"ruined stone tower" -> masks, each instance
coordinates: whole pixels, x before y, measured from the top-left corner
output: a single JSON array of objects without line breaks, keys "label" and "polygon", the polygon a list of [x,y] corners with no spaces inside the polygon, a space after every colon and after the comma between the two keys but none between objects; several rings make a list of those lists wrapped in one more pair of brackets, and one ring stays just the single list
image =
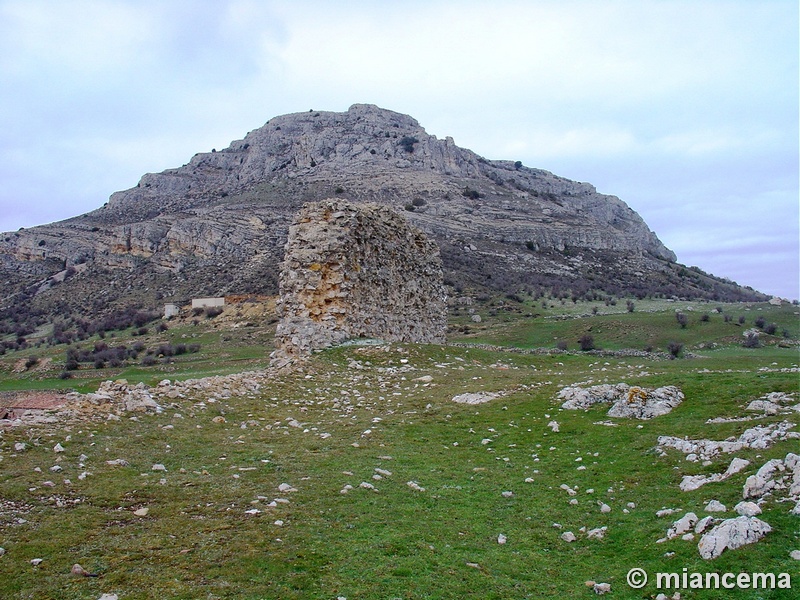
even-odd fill
[{"label": "ruined stone tower", "polygon": [[387,341],[444,343],[446,326],[446,297],[438,246],[389,207],[372,204],[357,204],[337,199],[305,204],[291,225],[280,275],[279,321],[273,364],[308,355],[313,351],[356,338],[375,338]]}]

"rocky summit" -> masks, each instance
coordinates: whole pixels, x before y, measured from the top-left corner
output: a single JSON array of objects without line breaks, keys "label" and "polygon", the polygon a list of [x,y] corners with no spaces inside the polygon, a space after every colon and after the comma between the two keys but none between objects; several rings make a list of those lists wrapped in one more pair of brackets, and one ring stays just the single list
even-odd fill
[{"label": "rocky summit", "polygon": [[592,185],[569,180],[513,160],[488,160],[460,147],[449,137],[442,140],[428,134],[414,118],[371,105],[357,104],[343,113],[314,111],[279,116],[221,150],[196,154],[184,166],[144,175],[134,188],[114,193],[102,208],[68,220],[0,235],[0,286],[4,291],[1,310],[23,302],[44,314],[75,307],[88,313],[126,306],[152,306],[202,295],[277,294],[279,271],[291,221],[304,203],[333,197],[385,205],[403,213],[439,245],[446,283],[453,291],[490,289],[511,293],[544,291],[563,297],[599,293],[673,296],[727,300],[762,299],[761,294],[680,264],[639,216],[617,197],[598,193]]}]

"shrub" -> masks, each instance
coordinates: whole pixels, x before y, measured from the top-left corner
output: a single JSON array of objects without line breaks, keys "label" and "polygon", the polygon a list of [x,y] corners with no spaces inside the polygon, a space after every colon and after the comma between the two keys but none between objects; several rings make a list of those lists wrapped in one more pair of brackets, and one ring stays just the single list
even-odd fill
[{"label": "shrub", "polygon": [[766,321],[764,317],[763,316],[759,316],[754,322],[757,327],[763,329],[766,323]]},{"label": "shrub", "polygon": [[746,348],[757,348],[761,346],[759,336],[756,331],[750,331],[746,333],[745,338],[743,345]]},{"label": "shrub", "polygon": [[399,145],[408,153],[413,153],[414,149],[414,145],[420,141],[416,137],[410,136],[405,136],[399,141]]},{"label": "shrub", "polygon": [[157,359],[152,355],[147,355],[142,359],[141,364],[143,366],[152,366],[156,364],[157,363]]},{"label": "shrub", "polygon": [[30,356],[29,356],[25,363],[25,366],[26,370],[32,368],[38,364],[39,360],[38,356],[32,355]]},{"label": "shrub", "polygon": [[743,325],[746,321],[746,319],[744,315],[740,315],[738,319],[738,323],[741,325]]},{"label": "shrub", "polygon": [[582,351],[589,351],[595,349],[595,345],[594,341],[593,336],[587,334],[582,336],[578,341]]},{"label": "shrub", "polygon": [[631,300],[627,300],[626,302],[627,312],[632,313],[633,313],[635,309],[635,305],[633,301]]},{"label": "shrub", "polygon": [[568,345],[566,341],[562,340],[561,340],[559,341],[558,341],[556,346],[558,350],[565,351],[568,349]]},{"label": "shrub", "polygon": [[701,315],[700,320],[702,322],[708,322],[710,321],[710,317],[708,314],[704,313],[705,314]]},{"label": "shrub", "polygon": [[681,343],[673,341],[669,342],[667,347],[668,351],[673,359],[679,357],[683,350],[684,345]]},{"label": "shrub", "polygon": [[723,316],[725,324],[726,323],[730,323],[732,320],[732,316],[727,314],[726,314]]},{"label": "shrub", "polygon": [[344,188],[340,187],[342,186],[337,186],[334,191],[336,195],[337,194],[341,194],[344,193]]},{"label": "shrub", "polygon": [[773,335],[776,333],[777,329],[777,324],[773,323],[770,323],[764,326],[764,328],[765,333],[769,335]]},{"label": "shrub", "polygon": [[482,196],[481,195],[477,190],[474,190],[466,186],[462,193],[463,196],[467,198],[474,199],[478,199]]},{"label": "shrub", "polygon": [[418,207],[425,206],[428,202],[422,198],[414,198],[412,201],[412,205],[416,207]]},{"label": "shrub", "polygon": [[205,310],[205,316],[209,319],[214,318],[222,313],[224,309],[221,307],[207,307]]},{"label": "shrub", "polygon": [[677,312],[675,316],[677,321],[681,328],[686,328],[686,327],[688,323],[688,318],[684,313],[678,312]]},{"label": "shrub", "polygon": [[408,203],[404,205],[404,208],[406,211],[413,212],[415,211],[415,207],[412,203]]}]

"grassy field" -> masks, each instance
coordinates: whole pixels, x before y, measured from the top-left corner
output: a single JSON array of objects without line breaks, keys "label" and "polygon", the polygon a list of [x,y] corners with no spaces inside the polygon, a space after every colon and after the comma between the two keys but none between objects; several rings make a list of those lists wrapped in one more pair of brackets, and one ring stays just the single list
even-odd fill
[{"label": "grassy field", "polygon": [[[684,493],[677,488],[683,475],[723,472],[732,457],[726,454],[703,467],[670,450],[665,457],[655,451],[659,434],[724,440],[754,423],[705,423],[710,418],[743,416],[745,404],[770,392],[798,393],[798,307],[696,305],[637,302],[635,311],[598,304],[519,305],[506,299],[473,306],[482,321],[475,324],[467,307],[453,315],[451,341],[520,349],[553,348],[563,339],[570,351],[539,354],[457,345],[352,346],[319,353],[303,371],[274,377],[258,394],[224,400],[199,396],[175,398],[161,414],[0,429],[0,572],[0,598],[87,599],[114,592],[120,599],[403,598],[594,598],[586,580],[611,583],[611,598],[654,598],[659,591],[652,582],[639,591],[625,584],[628,570],[637,566],[649,572],[788,572],[793,590],[680,590],[683,598],[797,598],[800,566],[788,553],[800,549],[800,519],[789,514],[790,505],[767,500],[762,518],[774,528],[761,542],[703,561],[694,542],[677,539],[657,544],[673,521],[690,510],[702,517],[708,499],[723,501],[731,518],[745,479],[767,460],[800,451],[797,439],[735,454],[752,464],[729,480]],[[1,357],[0,390],[71,388],[90,392],[105,378],[148,383],[265,368],[272,332],[269,327],[235,327],[211,320],[196,325],[182,323],[144,340],[148,343],[189,341],[201,344],[200,351],[148,367],[80,368],[73,379],[61,380],[64,347],[42,348]],[[608,383],[681,387],[687,399],[671,413],[646,422],[607,418],[603,406],[586,411],[562,411],[555,396],[565,385]],[[578,351],[578,338],[589,333],[602,350],[665,348],[679,341],[692,358],[670,360],[651,355],[625,357]],[[743,335],[759,315],[776,324],[778,335],[762,337],[762,348],[742,348]],[[454,395],[479,391],[502,392],[502,396],[479,406],[455,404]],[[69,574],[76,561],[99,576],[85,579]],[[40,363],[27,371],[12,372],[32,352]],[[798,419],[796,413],[762,418],[759,424]],[[608,527],[603,539],[588,539],[586,530]],[[685,330],[675,320],[676,308],[690,315]],[[665,507],[682,509],[672,517],[655,517]],[[571,530],[578,540],[568,544],[559,536]],[[578,490],[570,497],[561,484]],[[122,458],[129,466],[109,465]]]}]

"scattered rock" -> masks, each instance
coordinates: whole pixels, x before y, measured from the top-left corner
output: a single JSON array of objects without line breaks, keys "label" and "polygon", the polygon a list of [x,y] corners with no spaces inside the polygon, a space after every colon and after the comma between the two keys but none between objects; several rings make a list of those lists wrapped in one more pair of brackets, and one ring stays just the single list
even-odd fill
[{"label": "scattered rock", "polygon": [[607,531],[607,526],[602,527],[589,530],[586,534],[588,539],[603,539]]},{"label": "scattered rock", "polygon": [[559,432],[559,424],[557,421],[553,420],[547,424],[548,428],[549,426],[553,432]]},{"label": "scattered rock", "polygon": [[119,600],[118,596],[117,594],[113,594],[103,593],[99,598],[98,600]]},{"label": "scattered rock", "polygon": [[611,591],[611,583],[595,583],[593,586],[593,591],[598,595],[603,595]]},{"label": "scattered rock", "polygon": [[745,501],[741,501],[734,507],[734,511],[738,514],[744,516],[753,517],[758,515],[762,513],[761,509],[758,505],[753,502]]},{"label": "scattered rock", "polygon": [[795,550],[790,552],[790,558],[794,559],[795,560],[800,560],[800,550]]},{"label": "scattered rock", "polygon": [[278,487],[278,491],[282,493],[290,493],[297,492],[297,489],[286,483],[281,483]]},{"label": "scattered rock", "polygon": [[560,538],[564,541],[568,543],[572,543],[573,542],[577,539],[573,532],[569,531],[568,531],[561,534]]},{"label": "scattered rock", "polygon": [[716,523],[716,519],[711,516],[707,516],[698,521],[696,525],[694,530],[696,534],[701,535],[704,533]]},{"label": "scattered rock", "polygon": [[636,386],[630,386],[624,383],[614,384],[605,384],[584,388],[577,386],[571,386],[563,389],[558,393],[558,398],[563,401],[562,408],[575,410],[586,409],[598,403],[614,403],[607,414],[612,417],[633,418],[646,420],[669,413],[674,408],[683,401],[684,395],[679,389],[673,386],[667,386],[653,390]]},{"label": "scattered rock", "polygon": [[94,573],[91,573],[85,570],[81,565],[76,563],[71,567],[71,573],[76,576],[87,577],[98,577],[98,575]]},{"label": "scattered rock", "polygon": [[499,544],[505,544],[507,541],[507,536],[501,533],[501,534],[498,535],[497,542]]},{"label": "scattered rock", "polygon": [[731,453],[740,451],[747,448],[758,449],[766,449],[776,442],[788,439],[800,439],[800,433],[789,431],[795,427],[794,423],[786,421],[763,426],[758,426],[748,429],[737,438],[723,441],[716,441],[704,439],[698,440],[692,440],[670,436],[659,436],[657,445],[661,448],[672,448],[687,454],[695,453],[703,460],[711,459],[721,453]]},{"label": "scattered rock", "polygon": [[709,483],[722,481],[741,471],[749,465],[751,462],[737,457],[732,460],[725,472],[706,476],[701,475],[691,476],[684,476],[680,484],[681,491],[693,491],[706,484]]},{"label": "scattered rock", "polygon": [[53,451],[56,453],[61,453],[65,452],[65,448],[59,443],[58,443],[53,447]]},{"label": "scattered rock", "polygon": [[727,512],[727,507],[716,499],[713,499],[706,504],[705,509],[706,512]]},{"label": "scattered rock", "polygon": [[465,393],[454,396],[451,401],[462,404],[473,405],[485,403],[504,395],[502,392],[480,392],[476,393]]},{"label": "scattered rock", "polygon": [[745,545],[755,543],[772,530],[770,526],[756,517],[740,516],[736,518],[726,520],[713,528],[702,536],[698,544],[698,550],[703,559],[714,559],[721,555],[725,549],[736,549]]},{"label": "scattered rock", "polygon": [[140,517],[144,517],[148,515],[149,513],[149,508],[145,507],[144,507],[134,511],[133,515]]},{"label": "scattered rock", "polygon": [[417,482],[413,481],[407,481],[407,486],[413,490],[421,492],[425,492],[425,488],[420,486]]},{"label": "scattered rock", "polygon": [[680,519],[674,522],[667,532],[666,539],[673,539],[693,530],[698,522],[698,516],[693,512],[688,512]]},{"label": "scattered rock", "polygon": [[31,564],[34,566],[38,566],[42,563],[44,559],[39,558],[35,558],[35,559],[30,560],[30,564]]}]

